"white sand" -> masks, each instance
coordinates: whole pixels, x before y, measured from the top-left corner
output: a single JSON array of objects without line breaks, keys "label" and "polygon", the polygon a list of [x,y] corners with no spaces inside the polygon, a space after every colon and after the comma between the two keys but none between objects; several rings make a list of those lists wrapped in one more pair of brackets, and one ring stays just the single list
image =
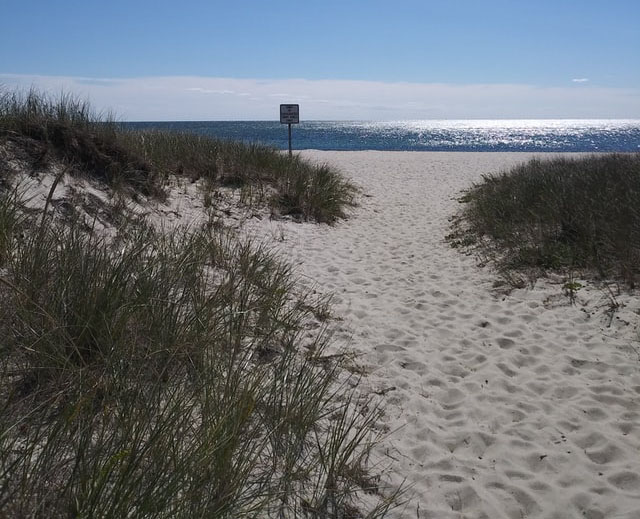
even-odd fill
[{"label": "white sand", "polygon": [[414,518],[640,518],[640,345],[638,341],[639,297],[619,295],[620,308],[609,325],[607,291],[593,286],[580,289],[574,306],[562,292],[563,279],[539,281],[533,289],[521,289],[504,296],[492,287],[498,275],[445,243],[450,217],[460,209],[456,197],[484,173],[494,172],[530,158],[527,154],[378,152],[302,152],[305,157],[336,165],[366,192],[349,220],[330,226],[254,220],[248,224],[257,235],[269,237],[296,266],[304,282],[334,296],[335,313],[344,319],[333,324],[336,341],[358,352],[368,375],[363,383],[373,391],[384,392],[385,423],[392,432],[377,451],[393,467],[396,483],[406,476],[409,501],[395,516]]}]

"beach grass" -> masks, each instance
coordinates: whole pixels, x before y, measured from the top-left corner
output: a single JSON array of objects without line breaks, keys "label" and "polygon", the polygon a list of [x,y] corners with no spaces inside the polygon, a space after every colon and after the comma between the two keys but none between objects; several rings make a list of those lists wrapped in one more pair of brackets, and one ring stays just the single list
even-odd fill
[{"label": "beach grass", "polygon": [[257,144],[218,140],[194,134],[153,131],[127,131],[121,131],[120,139],[130,150],[138,150],[153,170],[165,176],[178,173],[193,180],[204,179],[212,186],[229,186],[243,189],[252,201],[267,201],[280,213],[314,221],[331,223],[346,216],[347,209],[353,205],[356,189],[330,166],[312,164],[295,155],[291,157],[273,148]]},{"label": "beach grass", "polygon": [[[80,218],[58,218],[48,202],[39,212],[26,207],[19,190],[0,186],[0,481],[0,508],[7,517],[210,517],[214,518],[259,517],[383,517],[396,499],[368,469],[369,454],[379,436],[374,427],[380,412],[374,401],[359,393],[357,381],[340,368],[340,356],[326,352],[331,345],[319,314],[326,314],[326,301],[298,289],[291,268],[270,251],[209,220],[199,226],[161,232],[142,217],[123,215],[112,233],[99,233]],[[2,137],[53,155],[79,169],[95,166],[81,151],[85,143],[95,143],[103,162],[120,161],[104,170],[101,179],[136,193],[161,193],[163,176],[174,172],[175,157],[165,159],[166,171],[158,164],[162,139],[195,149],[182,174],[201,175],[208,166],[192,171],[197,160],[228,164],[220,158],[234,156],[234,168],[219,168],[212,182],[232,172],[252,183],[275,163],[289,165],[292,184],[304,168],[304,191],[322,190],[332,182],[322,170],[274,151],[224,143],[233,150],[198,159],[195,145],[212,150],[204,139],[189,140],[158,134],[155,144],[145,151],[132,145],[143,134],[121,136],[113,125],[74,113],[86,105],[67,105],[48,115],[51,105],[38,106],[8,123],[6,108],[0,121]],[[285,190],[277,195],[316,219],[308,199],[327,194],[307,193],[299,200]],[[48,137],[58,123],[73,135],[61,148]],[[35,126],[45,130],[42,138],[31,132]],[[3,107],[16,101],[5,97]],[[242,160],[249,161],[243,174]]]},{"label": "beach grass", "polygon": [[220,140],[194,134],[157,131],[135,131],[118,124],[112,115],[95,113],[89,104],[71,95],[61,95],[57,99],[31,89],[28,93],[13,91],[0,91],[0,138],[16,141],[29,148],[36,166],[55,158],[74,164],[84,174],[90,174],[115,186],[124,186],[149,196],[162,197],[164,183],[169,176],[183,176],[192,180],[205,179],[213,186],[244,187],[250,201],[270,203],[278,213],[304,219],[332,223],[345,216],[347,210],[353,203],[356,190],[338,171],[326,165],[317,165],[267,146]]},{"label": "beach grass", "polygon": [[546,160],[534,159],[507,172],[486,176],[483,182],[474,186],[462,199],[466,204],[463,216],[464,225],[453,236],[456,244],[476,244],[482,252],[495,260],[504,273],[526,271],[534,276],[550,270],[584,271],[603,279],[612,278],[622,280],[633,286],[637,283],[640,273],[640,154],[603,154],[573,158],[562,157]]}]

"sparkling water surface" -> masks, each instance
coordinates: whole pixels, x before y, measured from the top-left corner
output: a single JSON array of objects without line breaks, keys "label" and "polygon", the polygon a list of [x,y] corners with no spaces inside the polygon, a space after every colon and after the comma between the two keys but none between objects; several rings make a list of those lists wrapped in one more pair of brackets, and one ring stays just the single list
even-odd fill
[{"label": "sparkling water surface", "polygon": [[[640,120],[429,120],[423,121],[357,122],[351,121],[304,121],[297,125],[292,125],[292,144],[294,149],[345,150],[450,151],[577,152],[640,152]],[[123,123],[126,127],[138,129],[159,129],[200,134],[226,139],[256,142],[284,149],[288,148],[287,126],[277,122],[261,121],[197,122],[135,122]]]}]

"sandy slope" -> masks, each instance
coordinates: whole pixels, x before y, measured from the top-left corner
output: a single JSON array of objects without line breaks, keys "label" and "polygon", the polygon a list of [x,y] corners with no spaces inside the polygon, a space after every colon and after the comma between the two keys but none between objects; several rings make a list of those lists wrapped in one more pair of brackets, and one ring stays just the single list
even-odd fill
[{"label": "sandy slope", "polygon": [[349,152],[303,152],[306,157],[338,166],[366,192],[350,219],[333,227],[264,220],[249,223],[252,232],[273,242],[297,267],[305,283],[334,294],[335,312],[344,319],[332,324],[337,341],[357,351],[369,375],[364,383],[384,396],[386,426],[393,431],[377,453],[393,465],[396,483],[406,476],[411,499],[396,515],[413,518],[640,518],[640,345],[638,341],[639,299],[624,295],[616,297],[621,306],[608,327],[610,299],[606,291],[595,287],[580,289],[575,307],[562,294],[562,279],[539,281],[534,289],[517,290],[506,296],[493,289],[495,274],[445,243],[450,218],[459,208],[456,196],[484,173],[499,170],[530,158],[524,154]]}]

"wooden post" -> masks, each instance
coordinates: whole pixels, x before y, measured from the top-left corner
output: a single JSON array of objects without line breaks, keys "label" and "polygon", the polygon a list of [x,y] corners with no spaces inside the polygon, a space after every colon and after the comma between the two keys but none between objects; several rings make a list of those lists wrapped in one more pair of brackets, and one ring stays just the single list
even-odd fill
[{"label": "wooden post", "polygon": [[292,156],[292,125],[290,122],[288,125],[288,132],[289,152],[289,156]]}]

